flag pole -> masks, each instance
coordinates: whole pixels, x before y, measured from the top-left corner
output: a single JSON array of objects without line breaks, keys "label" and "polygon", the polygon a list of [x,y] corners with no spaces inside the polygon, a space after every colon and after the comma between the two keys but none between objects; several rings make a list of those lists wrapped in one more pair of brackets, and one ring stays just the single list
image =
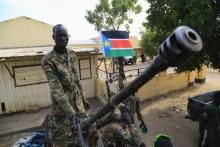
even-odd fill
[{"label": "flag pole", "polygon": [[110,100],[111,96],[111,92],[108,81],[109,77],[108,74],[106,61],[106,57],[103,58],[104,60],[105,71],[106,77],[106,82],[105,80],[107,89],[108,100]]}]

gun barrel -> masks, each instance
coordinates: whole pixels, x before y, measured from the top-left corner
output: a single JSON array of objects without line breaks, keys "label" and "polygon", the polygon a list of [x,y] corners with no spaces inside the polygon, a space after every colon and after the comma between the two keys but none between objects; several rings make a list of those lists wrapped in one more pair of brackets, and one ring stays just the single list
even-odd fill
[{"label": "gun barrel", "polygon": [[188,27],[184,26],[180,26],[161,44],[159,50],[158,49],[158,54],[150,66],[148,66],[144,72],[138,77],[134,80],[117,95],[111,98],[111,100],[100,110],[92,117],[87,120],[87,125],[91,125],[92,124],[97,120],[103,117],[104,116],[113,109],[115,105],[117,105],[122,102],[130,95],[134,93],[142,86],[154,77],[155,75],[169,67],[177,66],[183,62],[193,54],[199,52],[202,48],[203,44],[201,39],[199,35],[192,29]]}]

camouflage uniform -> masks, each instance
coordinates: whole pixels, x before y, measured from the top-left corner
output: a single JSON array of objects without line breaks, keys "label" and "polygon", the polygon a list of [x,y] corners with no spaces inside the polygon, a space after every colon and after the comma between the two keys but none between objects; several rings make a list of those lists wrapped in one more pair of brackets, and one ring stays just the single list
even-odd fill
[{"label": "camouflage uniform", "polygon": [[51,89],[52,111],[51,115],[48,116],[46,120],[49,141],[53,144],[63,144],[60,146],[68,146],[68,144],[74,144],[78,141],[76,137],[73,137],[74,135],[71,130],[70,125],[68,122],[68,118],[73,114],[80,115],[84,115],[84,108],[82,105],[82,101],[78,97],[83,95],[82,87],[79,81],[76,68],[76,57],[75,53],[68,50],[66,56],[58,53],[54,50],[45,55],[42,61],[42,67],[47,77]]},{"label": "camouflage uniform", "polygon": [[126,106],[129,112],[132,122],[133,123],[135,123],[135,114],[137,109],[140,109],[139,102],[139,101],[138,97],[132,95],[128,97],[124,102],[124,103]]},{"label": "camouflage uniform", "polygon": [[[120,122],[115,122],[108,125],[103,128],[102,127],[103,141],[106,147],[109,142],[113,143],[116,147],[119,146],[128,146],[126,145],[137,147],[135,146],[139,146],[141,143],[141,138],[137,129],[135,125],[133,124],[132,126],[128,127],[128,125],[122,120],[118,121]],[[134,123],[134,115],[136,111],[136,109],[139,105],[139,101],[137,97],[133,96],[129,96],[124,102],[129,113],[132,123]]]},{"label": "camouflage uniform", "polygon": [[113,143],[118,146],[121,146],[128,145],[136,147],[140,145],[141,143],[141,139],[139,135],[138,131],[135,126],[132,126],[129,128],[123,124],[119,123],[111,123],[103,128],[102,131],[103,136],[102,138],[105,145],[106,147],[109,142]]}]

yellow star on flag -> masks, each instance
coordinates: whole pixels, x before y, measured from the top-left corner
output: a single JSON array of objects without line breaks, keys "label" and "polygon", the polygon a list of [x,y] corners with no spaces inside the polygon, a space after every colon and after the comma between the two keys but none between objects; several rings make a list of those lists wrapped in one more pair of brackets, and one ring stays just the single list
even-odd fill
[{"label": "yellow star on flag", "polygon": [[105,41],[104,44],[105,47],[110,46],[110,42],[109,41]]}]

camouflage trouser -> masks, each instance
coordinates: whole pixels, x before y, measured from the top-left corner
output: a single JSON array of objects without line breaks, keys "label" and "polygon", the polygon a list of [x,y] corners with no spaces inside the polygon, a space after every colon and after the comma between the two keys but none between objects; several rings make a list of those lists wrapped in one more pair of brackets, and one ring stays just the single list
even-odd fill
[{"label": "camouflage trouser", "polygon": [[126,128],[122,127],[123,126],[118,123],[113,123],[108,125],[102,129],[103,139],[103,141],[106,147],[109,142],[116,144],[119,143],[129,144],[131,146],[139,146],[141,143],[141,139],[137,129],[134,127],[129,128],[129,130],[126,126]]},{"label": "camouflage trouser", "polygon": [[69,125],[67,120],[66,122],[66,118],[59,117],[59,119],[58,119],[51,114],[48,114],[45,119],[43,124],[46,131],[47,132],[46,139],[48,146],[53,147],[66,147],[77,146],[77,145],[79,142],[78,138],[76,137],[76,133],[73,132],[70,126],[70,123]]}]

